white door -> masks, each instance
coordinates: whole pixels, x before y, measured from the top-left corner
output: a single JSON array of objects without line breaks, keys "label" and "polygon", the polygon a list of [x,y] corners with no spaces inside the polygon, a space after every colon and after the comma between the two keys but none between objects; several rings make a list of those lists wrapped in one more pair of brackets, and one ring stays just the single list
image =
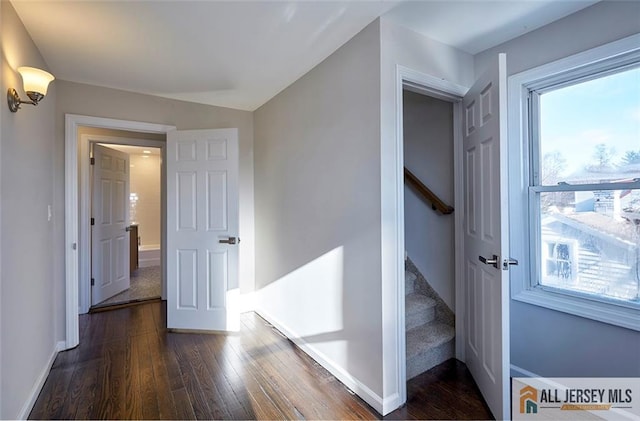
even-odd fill
[{"label": "white door", "polygon": [[466,293],[465,312],[466,334],[465,343],[466,363],[496,419],[510,418],[509,390],[510,384],[509,365],[509,292],[507,180],[506,93],[506,55],[500,54],[486,73],[476,82],[463,99],[464,194],[465,198],[464,221],[464,278]]},{"label": "white door", "polygon": [[129,235],[127,230],[129,225],[129,158],[128,154],[95,144],[93,150],[92,216],[92,276],[92,305],[97,304],[125,290],[130,287]]},{"label": "white door", "polygon": [[239,330],[238,248],[239,210],[238,187],[238,138],[237,129],[175,131],[167,133],[167,196],[168,200],[167,225],[167,287],[167,328],[230,331]]}]

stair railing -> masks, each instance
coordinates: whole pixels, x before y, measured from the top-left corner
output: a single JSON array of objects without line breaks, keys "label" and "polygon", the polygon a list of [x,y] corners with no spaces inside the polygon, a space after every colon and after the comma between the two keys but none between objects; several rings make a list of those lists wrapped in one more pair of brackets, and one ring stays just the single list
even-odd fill
[{"label": "stair railing", "polygon": [[404,170],[405,182],[407,182],[415,188],[423,197],[425,199],[430,202],[434,211],[438,211],[442,214],[446,215],[454,212],[454,208],[448,205],[443,201],[434,193],[427,187],[412,173],[405,167]]}]

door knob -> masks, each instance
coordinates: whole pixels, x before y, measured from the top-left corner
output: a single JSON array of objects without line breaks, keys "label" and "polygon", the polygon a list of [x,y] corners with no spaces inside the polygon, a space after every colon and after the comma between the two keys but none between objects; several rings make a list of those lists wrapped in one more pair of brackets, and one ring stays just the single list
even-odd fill
[{"label": "door knob", "polygon": [[240,242],[240,239],[235,237],[229,237],[226,239],[221,239],[220,238],[219,243],[232,244],[236,244]]},{"label": "door knob", "polygon": [[497,255],[494,254],[492,258],[486,258],[483,256],[479,256],[480,263],[481,262],[485,264],[490,265],[497,269],[498,267],[498,263],[499,259]]}]

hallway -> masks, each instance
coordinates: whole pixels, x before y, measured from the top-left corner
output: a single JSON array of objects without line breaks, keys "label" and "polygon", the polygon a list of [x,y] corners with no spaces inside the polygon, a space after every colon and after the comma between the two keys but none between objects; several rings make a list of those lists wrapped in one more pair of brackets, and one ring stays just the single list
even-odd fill
[{"label": "hallway", "polygon": [[[155,302],[116,310],[80,316],[81,341],[77,348],[59,354],[29,418],[34,419],[342,419],[376,419],[380,416],[360,399],[351,393],[333,376],[296,347],[255,313],[243,314],[241,333],[233,335],[170,333],[165,330],[165,303]],[[479,419],[490,417],[475,385],[463,365],[452,360],[409,382],[409,405],[390,414],[389,418],[398,419],[434,418]],[[440,378],[434,379],[433,370],[440,370]]]}]

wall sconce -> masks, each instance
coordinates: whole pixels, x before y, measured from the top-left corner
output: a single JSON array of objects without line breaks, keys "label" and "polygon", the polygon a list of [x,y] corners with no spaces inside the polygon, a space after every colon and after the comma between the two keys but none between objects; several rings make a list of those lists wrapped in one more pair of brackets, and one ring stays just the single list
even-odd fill
[{"label": "wall sconce", "polygon": [[7,99],[9,108],[13,113],[20,109],[20,104],[30,104],[35,106],[43,99],[46,94],[49,83],[55,79],[54,76],[47,72],[36,68],[28,67],[19,67],[17,70],[22,77],[24,90],[31,101],[25,101],[21,100],[16,90],[12,88],[9,89],[7,93]]}]

